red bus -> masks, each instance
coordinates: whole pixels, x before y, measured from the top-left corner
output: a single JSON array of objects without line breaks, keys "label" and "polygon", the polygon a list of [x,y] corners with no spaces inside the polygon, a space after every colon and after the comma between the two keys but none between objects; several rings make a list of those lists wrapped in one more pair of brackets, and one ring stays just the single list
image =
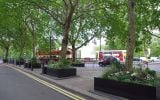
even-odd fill
[{"label": "red bus", "polygon": [[110,56],[116,57],[118,61],[119,60],[121,62],[125,62],[126,56],[126,50],[105,50],[103,51],[99,51],[98,54],[98,60],[101,61]]}]

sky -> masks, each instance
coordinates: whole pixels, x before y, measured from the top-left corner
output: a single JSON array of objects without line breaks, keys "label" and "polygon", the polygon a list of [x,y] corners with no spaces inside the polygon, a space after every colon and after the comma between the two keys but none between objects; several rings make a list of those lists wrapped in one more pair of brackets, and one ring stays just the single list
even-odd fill
[{"label": "sky", "polygon": [[[90,41],[87,45],[82,47],[79,51],[81,51],[81,58],[96,58],[96,53],[95,49],[98,45],[99,48],[100,44],[100,40],[94,40]],[[105,40],[103,37],[101,40],[101,45],[104,45],[105,44]]]}]

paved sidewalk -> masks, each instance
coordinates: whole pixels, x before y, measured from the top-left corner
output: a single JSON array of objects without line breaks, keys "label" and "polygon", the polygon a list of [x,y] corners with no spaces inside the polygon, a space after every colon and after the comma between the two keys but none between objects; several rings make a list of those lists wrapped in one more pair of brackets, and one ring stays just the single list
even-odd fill
[{"label": "paved sidewalk", "polygon": [[32,71],[29,69],[23,67],[25,66],[21,66],[21,67],[11,64],[7,64],[10,65],[14,67],[18,68],[24,71],[32,74],[38,77],[46,80],[47,81],[55,83],[60,86],[66,89],[70,90],[74,92],[79,93],[85,96],[90,97],[92,98],[89,100],[95,100],[93,99],[98,100],[126,100],[126,99],[116,96],[109,94],[104,93],[96,91],[94,91],[94,77],[98,77],[102,75],[104,68],[99,67],[93,68],[94,67],[90,68],[92,67],[77,68],[77,75],[76,77],[60,78],[55,77],[43,74],[41,74],[41,69],[35,69]]}]

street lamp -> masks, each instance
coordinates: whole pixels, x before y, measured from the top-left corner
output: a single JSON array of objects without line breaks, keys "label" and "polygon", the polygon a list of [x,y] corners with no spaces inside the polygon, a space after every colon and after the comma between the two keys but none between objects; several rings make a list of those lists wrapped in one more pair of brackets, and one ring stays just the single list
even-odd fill
[{"label": "street lamp", "polygon": [[101,35],[100,38],[100,53],[102,48],[101,47]]},{"label": "street lamp", "polygon": [[52,46],[52,42],[54,39],[53,33],[50,33],[50,61],[51,59],[51,52]]}]

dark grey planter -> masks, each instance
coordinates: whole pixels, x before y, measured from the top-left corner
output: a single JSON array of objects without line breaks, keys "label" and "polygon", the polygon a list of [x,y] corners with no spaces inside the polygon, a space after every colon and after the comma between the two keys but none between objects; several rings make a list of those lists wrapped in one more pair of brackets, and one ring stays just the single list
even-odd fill
[{"label": "dark grey planter", "polygon": [[49,75],[54,76],[59,78],[72,76],[76,76],[76,68],[60,69],[47,68],[46,74]]},{"label": "dark grey planter", "polygon": [[24,65],[26,63],[22,60],[16,60],[16,65]]},{"label": "dark grey planter", "polygon": [[130,100],[160,100],[160,86],[154,87],[140,84],[130,83],[117,81],[113,80],[98,78],[94,78],[94,89],[97,90],[112,94],[123,97],[128,98]]},{"label": "dark grey planter", "polygon": [[33,69],[37,68],[35,69],[41,68],[41,64],[39,63],[34,63],[30,65],[34,68]]},{"label": "dark grey planter", "polygon": [[8,63],[8,59],[3,59],[3,63]]},{"label": "dark grey planter", "polygon": [[24,66],[24,68],[31,68],[31,63],[25,63]]},{"label": "dark grey planter", "polygon": [[34,64],[29,63],[25,63],[24,66],[26,68],[31,68],[36,69],[41,68],[41,64],[39,63],[32,63]]}]

